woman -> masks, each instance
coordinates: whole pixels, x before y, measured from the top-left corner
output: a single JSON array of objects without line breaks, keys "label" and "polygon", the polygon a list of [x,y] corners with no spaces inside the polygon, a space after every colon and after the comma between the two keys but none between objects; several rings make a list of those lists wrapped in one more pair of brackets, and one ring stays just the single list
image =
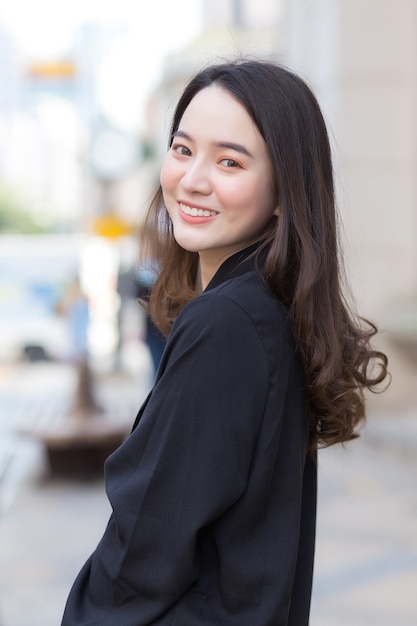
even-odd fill
[{"label": "woman", "polygon": [[106,462],[107,493],[114,510],[103,538],[77,578],[67,604],[62,625],[173,626],[303,626],[308,624],[314,554],[317,448],[353,439],[364,414],[363,391],[381,383],[386,375],[386,356],[371,349],[370,340],[376,331],[372,325],[355,319],[348,311],[340,287],[331,158],[326,129],[317,102],[305,83],[288,70],[268,62],[245,61],[209,67],[193,77],[181,96],[173,120],[170,145],[162,167],[159,190],[149,210],[145,232],[148,256],[158,263],[160,273],[150,296],[149,310],[155,323],[168,337],[154,387],[140,411],[130,437]]}]

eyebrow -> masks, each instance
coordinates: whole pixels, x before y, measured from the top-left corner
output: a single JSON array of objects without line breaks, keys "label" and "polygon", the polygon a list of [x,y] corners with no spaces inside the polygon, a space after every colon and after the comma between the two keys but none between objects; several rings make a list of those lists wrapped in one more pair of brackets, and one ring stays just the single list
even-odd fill
[{"label": "eyebrow", "polygon": [[[240,144],[233,142],[224,141],[214,142],[215,147],[222,148],[230,149],[237,152],[247,156],[253,159],[253,155],[248,151],[246,147]],[[192,138],[188,134],[181,130],[177,130],[177,131],[173,133],[172,138],[177,137],[182,137],[192,142]]]}]

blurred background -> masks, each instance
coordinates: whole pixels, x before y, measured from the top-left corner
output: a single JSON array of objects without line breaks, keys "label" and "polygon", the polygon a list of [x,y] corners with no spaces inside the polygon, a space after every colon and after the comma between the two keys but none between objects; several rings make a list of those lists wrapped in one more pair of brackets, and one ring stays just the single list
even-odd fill
[{"label": "blurred background", "polygon": [[389,354],[392,384],[384,394],[368,397],[369,423],[362,440],[347,448],[322,452],[316,583],[313,597],[312,626],[417,624],[417,527],[416,460],[417,430],[417,4],[412,0],[219,0],[120,0],[116,3],[13,0],[0,6],[0,626],[53,626],[59,623],[71,581],[101,535],[108,513],[102,477],[102,461],[127,433],[150,387],[163,343],[137,302],[153,280],[138,264],[137,238],[143,213],[156,185],[173,109],[187,78],[207,63],[246,54],[277,60],[298,72],[315,91],[326,119],[333,149],[346,271],[358,311],[379,326],[377,345]]}]

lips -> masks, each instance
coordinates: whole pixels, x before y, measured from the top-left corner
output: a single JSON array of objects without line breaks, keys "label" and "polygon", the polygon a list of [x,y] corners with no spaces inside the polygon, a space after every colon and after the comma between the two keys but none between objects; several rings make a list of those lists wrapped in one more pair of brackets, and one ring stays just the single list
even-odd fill
[{"label": "lips", "polygon": [[207,218],[214,217],[219,214],[214,210],[196,207],[187,205],[180,202],[179,207],[181,212],[186,215],[193,218],[197,217],[202,218]]}]

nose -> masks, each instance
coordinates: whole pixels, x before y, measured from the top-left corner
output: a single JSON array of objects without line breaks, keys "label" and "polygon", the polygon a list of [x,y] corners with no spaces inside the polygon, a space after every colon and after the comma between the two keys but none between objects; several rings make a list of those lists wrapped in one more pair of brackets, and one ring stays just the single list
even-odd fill
[{"label": "nose", "polygon": [[212,190],[212,185],[210,177],[209,165],[204,163],[199,160],[194,160],[188,164],[188,166],[181,179],[181,185],[186,192],[191,193],[200,193],[206,195],[210,194]]}]

